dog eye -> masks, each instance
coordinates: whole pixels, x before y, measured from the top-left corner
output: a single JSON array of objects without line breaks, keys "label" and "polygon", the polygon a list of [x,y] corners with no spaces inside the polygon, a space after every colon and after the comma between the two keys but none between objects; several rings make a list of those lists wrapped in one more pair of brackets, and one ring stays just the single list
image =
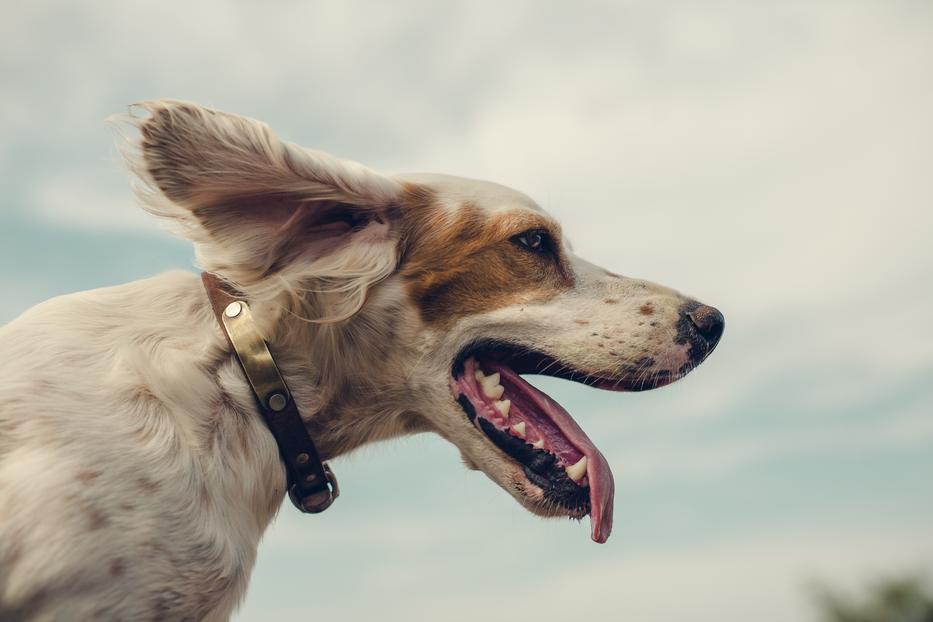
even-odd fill
[{"label": "dog eye", "polygon": [[551,240],[549,235],[546,231],[538,230],[530,230],[517,235],[511,238],[513,242],[532,252],[539,253],[543,253],[550,252],[552,248]]}]

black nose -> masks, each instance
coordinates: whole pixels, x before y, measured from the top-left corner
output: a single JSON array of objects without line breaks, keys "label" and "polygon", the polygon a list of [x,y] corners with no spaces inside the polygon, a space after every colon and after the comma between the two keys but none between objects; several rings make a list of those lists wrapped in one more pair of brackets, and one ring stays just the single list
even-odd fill
[{"label": "black nose", "polygon": [[709,349],[712,349],[718,342],[724,330],[724,317],[720,311],[713,307],[705,305],[701,305],[693,310],[688,312],[687,315],[697,332],[707,341]]}]

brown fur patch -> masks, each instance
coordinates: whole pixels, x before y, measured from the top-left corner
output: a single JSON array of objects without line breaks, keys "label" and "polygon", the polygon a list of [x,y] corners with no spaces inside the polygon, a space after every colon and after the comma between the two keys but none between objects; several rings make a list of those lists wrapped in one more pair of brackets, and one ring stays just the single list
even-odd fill
[{"label": "brown fur patch", "polygon": [[649,316],[654,314],[654,309],[650,302],[642,305],[639,309],[639,313],[643,315]]},{"label": "brown fur patch", "polygon": [[242,455],[247,462],[251,462],[252,450],[251,452],[250,441],[245,424],[240,424],[237,429],[237,435]]},{"label": "brown fur patch", "polygon": [[136,482],[141,491],[145,493],[151,494],[159,491],[160,486],[159,482],[153,480],[146,477],[139,477]]},{"label": "brown fur patch", "polygon": [[109,524],[109,520],[105,514],[97,507],[93,505],[85,505],[82,509],[88,521],[89,530],[97,530],[102,529]]},{"label": "brown fur patch", "polygon": [[94,481],[100,476],[100,472],[96,471],[81,471],[76,476],[79,482],[84,484],[88,484]]},{"label": "brown fur patch", "polygon": [[[438,326],[448,325],[462,317],[515,304],[545,301],[574,286],[573,279],[560,246],[560,227],[544,215],[523,209],[491,214],[470,202],[453,211],[436,205],[431,194],[423,189],[409,187],[403,214],[403,228],[400,255],[400,271],[407,284],[410,297],[419,308],[424,322]],[[548,230],[557,247],[554,254],[529,252],[510,240],[513,236],[532,229]]]},{"label": "brown fur patch", "polygon": [[111,563],[109,568],[109,572],[110,576],[115,578],[123,575],[126,571],[124,559],[120,558],[115,558]]},{"label": "brown fur patch", "polygon": [[3,562],[7,568],[14,566],[18,562],[21,555],[21,549],[17,546],[11,543],[7,548],[4,556],[3,557]]}]

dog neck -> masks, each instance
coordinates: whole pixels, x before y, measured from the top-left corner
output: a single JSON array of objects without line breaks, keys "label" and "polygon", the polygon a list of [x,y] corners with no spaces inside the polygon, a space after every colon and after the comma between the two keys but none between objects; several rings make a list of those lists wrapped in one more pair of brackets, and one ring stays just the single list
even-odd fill
[{"label": "dog neck", "polygon": [[[413,324],[406,315],[412,312],[405,305],[400,283],[390,279],[372,293],[364,311],[349,319],[334,323],[314,321],[322,313],[320,301],[311,300],[295,306],[288,296],[271,300],[263,300],[246,294],[258,330],[265,340],[298,406],[299,411],[317,447],[322,460],[332,459],[368,443],[427,430],[427,422],[410,410],[410,400],[406,400],[401,360],[414,357],[409,350],[417,340],[405,332]],[[385,391],[385,386],[398,386],[398,391]]]}]

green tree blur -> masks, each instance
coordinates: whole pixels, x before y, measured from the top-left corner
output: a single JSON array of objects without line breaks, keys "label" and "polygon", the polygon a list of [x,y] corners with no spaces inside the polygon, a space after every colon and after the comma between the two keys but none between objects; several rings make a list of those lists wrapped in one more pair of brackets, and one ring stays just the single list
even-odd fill
[{"label": "green tree blur", "polygon": [[872,587],[866,597],[854,598],[824,587],[816,589],[816,598],[821,611],[821,622],[933,622],[933,596],[925,583],[914,577],[901,577],[883,581]]}]

